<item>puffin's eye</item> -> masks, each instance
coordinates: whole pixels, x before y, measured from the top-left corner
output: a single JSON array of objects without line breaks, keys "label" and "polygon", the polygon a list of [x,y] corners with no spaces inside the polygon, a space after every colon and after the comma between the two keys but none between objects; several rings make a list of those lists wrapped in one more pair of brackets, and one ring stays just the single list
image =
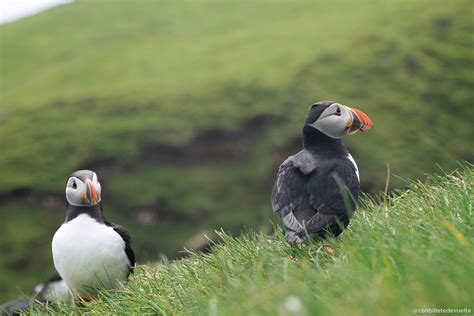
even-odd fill
[{"label": "puffin's eye", "polygon": [[77,189],[77,185],[75,181],[73,179],[72,187],[73,189]]},{"label": "puffin's eye", "polygon": [[341,110],[338,106],[335,113],[335,115],[340,116],[341,114]]}]

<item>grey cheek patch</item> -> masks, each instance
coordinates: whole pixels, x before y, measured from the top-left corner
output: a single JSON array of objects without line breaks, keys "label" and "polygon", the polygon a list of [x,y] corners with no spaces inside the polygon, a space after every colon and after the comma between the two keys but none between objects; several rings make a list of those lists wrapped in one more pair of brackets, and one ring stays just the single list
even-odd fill
[{"label": "grey cheek patch", "polygon": [[311,125],[311,126],[315,128],[326,135],[332,138],[340,138],[341,136],[341,129],[338,125],[336,120],[335,119],[331,117],[327,117],[317,121]]}]

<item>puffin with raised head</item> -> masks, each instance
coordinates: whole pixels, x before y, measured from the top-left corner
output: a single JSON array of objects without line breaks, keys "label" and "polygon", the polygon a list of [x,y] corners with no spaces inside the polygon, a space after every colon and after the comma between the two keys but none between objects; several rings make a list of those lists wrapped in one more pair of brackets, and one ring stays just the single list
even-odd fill
[{"label": "puffin with raised head", "polygon": [[116,289],[126,282],[135,265],[135,256],[130,244],[131,240],[129,233],[122,227],[107,221],[103,214],[101,199],[101,186],[95,172],[88,170],[80,170],[73,173],[68,179],[65,192],[68,205],[65,221],[56,232],[52,241],[52,252],[55,267],[75,296],[81,299],[91,299],[96,295],[98,289]]},{"label": "puffin with raised head", "polygon": [[281,218],[286,231],[285,240],[290,243],[301,243],[309,237],[325,238],[329,235],[339,236],[348,225],[350,218],[356,207],[356,202],[359,196],[360,184],[358,168],[354,160],[344,145],[341,139],[343,135],[350,135],[373,128],[373,124],[370,118],[362,111],[331,101],[320,101],[310,106],[303,129],[303,149],[294,155],[289,157],[280,165],[276,181],[272,191],[272,208]]}]

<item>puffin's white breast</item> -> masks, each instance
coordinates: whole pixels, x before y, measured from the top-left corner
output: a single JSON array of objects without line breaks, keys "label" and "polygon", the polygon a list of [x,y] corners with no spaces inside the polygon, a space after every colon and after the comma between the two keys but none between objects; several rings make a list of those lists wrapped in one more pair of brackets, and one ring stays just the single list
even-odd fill
[{"label": "puffin's white breast", "polygon": [[83,294],[89,292],[84,290],[84,287],[113,288],[126,281],[129,269],[129,261],[125,251],[125,241],[110,227],[100,223],[86,214],[83,214],[70,221],[62,225],[54,235],[52,243],[52,248],[54,264],[58,272],[71,289]]},{"label": "puffin's white breast", "polygon": [[348,154],[347,158],[352,162],[355,168],[355,170],[357,177],[360,183],[360,179],[358,167],[355,161],[351,155],[352,154]]}]

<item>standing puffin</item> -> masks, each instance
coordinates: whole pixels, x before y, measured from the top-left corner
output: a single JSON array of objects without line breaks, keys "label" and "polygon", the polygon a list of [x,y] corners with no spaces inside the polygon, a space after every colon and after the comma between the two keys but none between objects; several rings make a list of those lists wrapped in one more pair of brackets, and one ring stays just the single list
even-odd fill
[{"label": "standing puffin", "polygon": [[272,191],[272,209],[281,217],[286,230],[285,241],[292,243],[301,243],[309,236],[324,238],[329,234],[338,236],[349,223],[349,219],[355,209],[360,187],[358,167],[341,140],[342,136],[367,130],[373,127],[371,119],[362,111],[342,105],[333,101],[321,101],[310,106],[303,129],[303,149],[296,154],[287,158],[280,166],[276,182]]},{"label": "standing puffin", "polygon": [[65,222],[56,232],[52,241],[52,250],[54,265],[62,278],[70,288],[75,296],[88,299],[94,296],[99,288],[106,289],[116,288],[127,281],[129,275],[133,270],[135,263],[135,256],[130,244],[130,236],[124,228],[106,220],[103,215],[101,199],[101,187],[95,172],[87,170],[81,170],[73,173],[68,180],[65,193],[68,205]]}]

